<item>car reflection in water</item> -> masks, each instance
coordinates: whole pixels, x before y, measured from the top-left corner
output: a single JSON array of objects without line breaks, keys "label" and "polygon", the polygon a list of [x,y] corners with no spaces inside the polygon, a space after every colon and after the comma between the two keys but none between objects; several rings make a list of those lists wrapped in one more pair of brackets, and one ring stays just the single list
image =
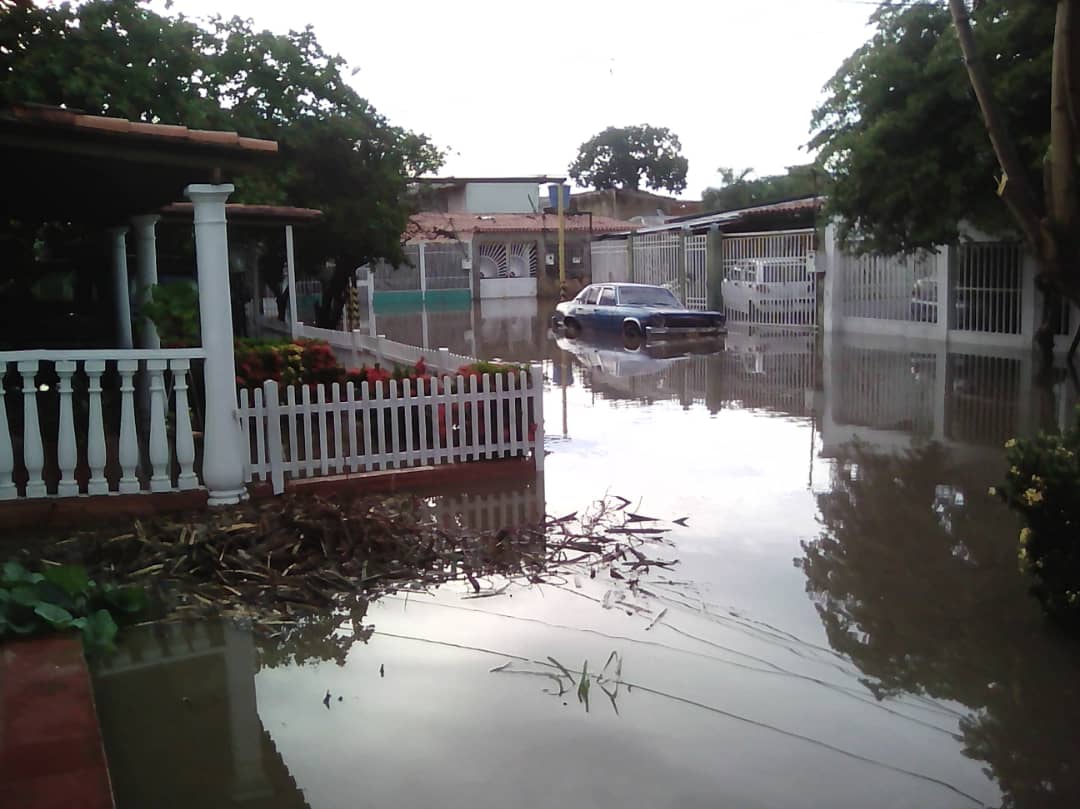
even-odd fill
[{"label": "car reflection in water", "polygon": [[576,338],[555,334],[555,340],[558,347],[574,356],[582,366],[591,371],[618,378],[635,377],[662,372],[694,355],[707,355],[721,352],[724,347],[723,337],[687,340],[687,339],[656,341],[645,340],[635,336],[607,335],[591,335],[588,339]]}]

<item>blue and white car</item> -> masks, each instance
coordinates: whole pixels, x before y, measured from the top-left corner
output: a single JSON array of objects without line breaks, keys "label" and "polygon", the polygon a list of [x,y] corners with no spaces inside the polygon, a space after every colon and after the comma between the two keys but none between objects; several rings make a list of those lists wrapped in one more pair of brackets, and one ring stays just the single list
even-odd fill
[{"label": "blue and white car", "polygon": [[590,331],[619,333],[628,338],[692,338],[709,337],[726,333],[726,317],[722,312],[690,310],[686,308],[670,290],[661,286],[626,283],[606,283],[587,286],[572,300],[559,303],[552,317],[552,326],[565,330],[568,336]]}]

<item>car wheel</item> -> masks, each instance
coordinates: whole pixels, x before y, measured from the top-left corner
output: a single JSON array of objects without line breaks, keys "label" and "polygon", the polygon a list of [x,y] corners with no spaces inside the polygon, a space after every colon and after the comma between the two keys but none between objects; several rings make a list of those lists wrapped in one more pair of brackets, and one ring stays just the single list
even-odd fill
[{"label": "car wheel", "polygon": [[563,324],[566,335],[571,338],[576,337],[580,334],[580,326],[576,320],[572,318],[569,318],[564,320]]},{"label": "car wheel", "polygon": [[642,335],[642,331],[640,325],[633,321],[626,321],[623,325],[623,334],[625,338],[629,340],[636,339],[640,339]]}]

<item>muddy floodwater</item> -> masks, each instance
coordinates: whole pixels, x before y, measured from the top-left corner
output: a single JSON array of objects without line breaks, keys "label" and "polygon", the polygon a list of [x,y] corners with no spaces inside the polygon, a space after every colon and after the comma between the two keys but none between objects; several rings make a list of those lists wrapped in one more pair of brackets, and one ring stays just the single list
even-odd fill
[{"label": "muddy floodwater", "polygon": [[544,362],[547,469],[533,484],[445,498],[439,509],[473,525],[491,527],[579,510],[604,495],[629,499],[634,513],[652,517],[678,566],[650,572],[633,591],[606,571],[565,576],[536,586],[513,582],[501,595],[477,599],[468,584],[386,597],[347,619],[331,616],[286,639],[263,639],[243,627],[209,623],[140,629],[124,636],[119,653],[95,666],[96,696],[119,809],[150,807],[441,807],[689,807],[863,809],[867,807],[1074,807],[1080,805],[1080,665],[1075,647],[1047,630],[1016,566],[1016,522],[986,491],[1002,477],[1002,442],[1070,420],[1076,397],[1065,376],[1049,391],[1034,389],[1029,356],[780,331],[734,331],[723,344],[680,350],[554,339],[535,304],[505,303],[493,308],[385,316],[378,329],[393,339],[487,357]]}]

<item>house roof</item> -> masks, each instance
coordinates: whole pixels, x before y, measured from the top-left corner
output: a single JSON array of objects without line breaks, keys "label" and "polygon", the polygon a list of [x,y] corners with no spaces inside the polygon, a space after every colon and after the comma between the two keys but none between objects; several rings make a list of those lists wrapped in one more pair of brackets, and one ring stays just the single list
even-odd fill
[{"label": "house roof", "polygon": [[[558,231],[558,216],[554,214],[532,214],[512,213],[488,214],[421,212],[412,216],[404,236],[405,241],[442,241],[458,239],[463,235],[477,233],[522,232],[533,233]],[[600,216],[591,216],[587,214],[566,214],[565,219],[565,232],[613,233],[634,230],[637,226],[629,222]]]},{"label": "house roof", "polygon": [[663,224],[638,229],[637,233],[652,233],[675,230],[704,230],[715,226],[722,229],[738,226],[749,221],[778,217],[786,217],[811,214],[821,209],[825,201],[825,196],[811,196],[733,210],[697,214],[671,218]]},{"label": "house roof", "polygon": [[0,197],[0,217],[116,224],[135,214],[152,212],[181,197],[184,187],[192,183],[221,182],[276,157],[277,145],[274,141],[242,137],[235,132],[199,130],[178,126],[91,115],[64,108],[24,104],[0,106],[0,144],[4,157],[5,183],[20,191]]},{"label": "house roof", "polygon": [[514,183],[561,183],[566,181],[566,177],[542,175],[524,176],[490,177],[456,177],[452,176],[442,177],[418,177],[413,181],[420,184],[457,186],[469,183],[509,184]]}]

